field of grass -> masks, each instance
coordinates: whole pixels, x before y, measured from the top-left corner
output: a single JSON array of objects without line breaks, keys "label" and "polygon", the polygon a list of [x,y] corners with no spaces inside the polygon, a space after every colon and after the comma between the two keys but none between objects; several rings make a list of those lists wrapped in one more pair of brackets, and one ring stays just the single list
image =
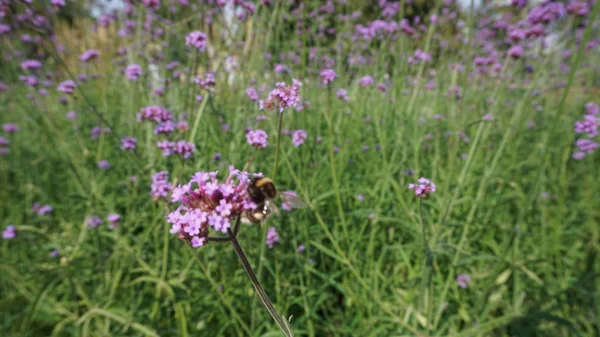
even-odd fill
[{"label": "field of grass", "polygon": [[[0,23],[0,151],[0,291],[0,336],[465,336],[600,336],[600,311],[598,245],[600,241],[600,156],[595,150],[600,118],[599,1],[543,2],[537,5],[480,8],[477,12],[462,9],[451,1],[380,1],[371,5],[358,1],[235,1],[223,6],[211,1],[134,1],[123,10],[96,19],[87,14],[91,1],[33,1],[32,5],[21,1],[2,1]],[[174,230],[166,217],[182,203],[171,199],[172,187],[188,183],[195,173],[217,171],[221,183],[227,178],[230,166],[272,178],[280,191],[296,191],[307,207],[291,209],[276,199],[281,214],[270,214],[262,225],[242,225],[234,241],[209,241],[194,249],[186,226]],[[266,310],[233,248],[238,242],[275,309],[288,320],[293,332],[283,332]],[[408,188],[423,176],[435,184],[435,191]],[[248,142],[257,129],[268,135],[264,149]],[[151,115],[162,123],[138,117],[152,106],[173,119]],[[285,82],[285,99],[273,92],[278,82]],[[228,238],[211,224],[210,237]],[[168,178],[158,181],[156,172],[168,171]],[[575,124],[587,118],[585,131]],[[230,216],[232,231],[239,212]],[[556,40],[542,44],[548,34]]]}]

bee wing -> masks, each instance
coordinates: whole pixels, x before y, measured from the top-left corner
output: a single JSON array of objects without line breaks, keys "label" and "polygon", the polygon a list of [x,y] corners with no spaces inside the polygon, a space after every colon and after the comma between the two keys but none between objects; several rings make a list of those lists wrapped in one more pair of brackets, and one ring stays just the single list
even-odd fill
[{"label": "bee wing", "polygon": [[282,192],[281,191],[280,196],[281,200],[291,206],[293,208],[306,208],[307,204],[295,193],[291,192]]},{"label": "bee wing", "polygon": [[281,215],[280,214],[280,212],[278,208],[275,203],[271,199],[267,198],[267,199],[265,202],[265,207],[269,212],[274,214],[277,216]]}]

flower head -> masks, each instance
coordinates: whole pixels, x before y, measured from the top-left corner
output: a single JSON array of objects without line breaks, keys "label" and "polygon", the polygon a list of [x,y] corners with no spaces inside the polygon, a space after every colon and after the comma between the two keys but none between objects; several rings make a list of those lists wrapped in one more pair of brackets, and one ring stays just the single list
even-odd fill
[{"label": "flower head", "polygon": [[217,179],[217,172],[197,172],[188,183],[174,187],[172,201],[180,203],[179,207],[168,215],[168,222],[172,224],[170,232],[189,243],[194,247],[199,247],[205,244],[210,230],[227,233],[240,215],[244,212],[256,208],[255,204],[250,201],[247,191],[250,181],[248,173],[230,167],[230,172],[225,181],[221,182]]},{"label": "flower head", "polygon": [[72,80],[67,80],[62,82],[57,86],[57,90],[64,93],[71,94],[73,93],[76,87],[76,83]]},{"label": "flower head", "polygon": [[456,278],[458,284],[462,289],[466,288],[470,285],[471,281],[471,277],[467,274],[458,274]]},{"label": "flower head", "polygon": [[80,61],[84,62],[88,62],[99,57],[100,54],[98,50],[94,49],[89,49],[91,50],[86,50],[80,57]]},{"label": "flower head", "polygon": [[247,140],[250,145],[256,147],[261,148],[265,148],[267,145],[267,141],[268,135],[265,131],[261,130],[250,130],[246,135]]},{"label": "flower head", "polygon": [[89,228],[95,228],[102,224],[103,221],[102,218],[101,218],[97,216],[92,216],[87,218],[86,222]]},{"label": "flower head", "polygon": [[107,220],[109,223],[109,228],[112,229],[118,226],[120,219],[120,215],[115,213],[112,213],[107,215]]},{"label": "flower head", "polygon": [[325,69],[321,71],[320,75],[323,82],[323,83],[327,84],[332,82],[337,76],[336,72],[334,70],[330,69]]},{"label": "flower head", "polygon": [[136,138],[132,137],[125,137],[121,139],[121,147],[119,147],[123,150],[129,150],[134,149],[136,148],[137,140]]},{"label": "flower head", "polygon": [[428,179],[423,177],[421,177],[420,179],[419,177],[417,184],[412,184],[414,183],[409,184],[408,188],[414,191],[415,195],[421,198],[425,198],[429,195],[428,194],[432,193],[436,191],[436,185]]},{"label": "flower head", "polygon": [[13,133],[19,130],[19,126],[16,124],[10,123],[6,123],[2,125],[2,127],[3,131],[7,133]]},{"label": "flower head", "polygon": [[97,164],[98,168],[105,170],[109,169],[111,167],[110,163],[106,160],[100,160]]},{"label": "flower head", "polygon": [[207,42],[207,36],[205,33],[198,31],[193,31],[186,36],[185,40],[185,44],[197,48],[200,52],[204,52],[206,50]]},{"label": "flower head", "polygon": [[277,232],[275,227],[270,227],[267,232],[266,237],[266,244],[269,248],[273,248],[276,243],[279,243],[280,240]]},{"label": "flower head", "polygon": [[299,81],[294,78],[291,86],[287,86],[285,82],[280,82],[276,84],[276,88],[269,93],[267,98],[263,104],[266,109],[278,108],[279,112],[283,112],[286,108],[291,107],[296,107],[300,101],[299,90],[302,85],[303,84]]},{"label": "flower head", "polygon": [[8,240],[13,239],[17,236],[17,232],[16,228],[12,225],[10,225],[6,227],[2,233],[2,238]]},{"label": "flower head", "polygon": [[133,64],[128,66],[125,70],[125,74],[128,79],[133,81],[137,81],[139,77],[140,77],[142,73],[142,69],[138,64]]},{"label": "flower head", "polygon": [[298,147],[303,144],[307,137],[307,134],[305,130],[296,130],[292,135],[292,142],[294,146],[294,147]]},{"label": "flower head", "polygon": [[168,197],[169,192],[173,189],[172,185],[168,182],[169,176],[168,170],[155,173],[152,177],[151,191],[150,194],[155,201],[159,199]]}]

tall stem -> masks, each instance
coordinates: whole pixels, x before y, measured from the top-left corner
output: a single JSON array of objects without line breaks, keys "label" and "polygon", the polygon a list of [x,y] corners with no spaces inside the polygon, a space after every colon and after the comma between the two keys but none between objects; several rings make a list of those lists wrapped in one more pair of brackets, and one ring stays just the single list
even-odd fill
[{"label": "tall stem", "polygon": [[283,316],[279,315],[261,285],[243,251],[234,233],[230,230],[228,230],[228,234],[234,249],[253,285],[261,301],[286,337],[293,337],[294,335],[287,321],[283,319]]},{"label": "tall stem", "polygon": [[422,209],[423,199],[419,198],[419,220],[421,227],[423,238],[424,244],[424,248],[426,256],[425,265],[422,283],[422,291],[423,295],[422,304],[426,311],[428,335],[431,335],[431,331],[432,325],[431,319],[433,303],[433,287],[431,283],[431,276],[433,264],[433,255],[430,248],[427,236],[427,233],[423,219],[423,211]]},{"label": "tall stem", "polygon": [[276,149],[274,165],[273,171],[271,177],[274,180],[277,173],[279,159],[280,143],[282,126],[283,118],[283,112],[279,112],[278,127],[276,145]]}]

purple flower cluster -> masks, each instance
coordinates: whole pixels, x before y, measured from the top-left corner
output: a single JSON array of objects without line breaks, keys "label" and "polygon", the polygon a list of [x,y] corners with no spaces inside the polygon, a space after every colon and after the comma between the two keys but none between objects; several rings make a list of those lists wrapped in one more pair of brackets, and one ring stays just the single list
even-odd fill
[{"label": "purple flower cluster", "polygon": [[121,139],[121,147],[119,147],[123,150],[131,150],[136,148],[137,140],[136,138],[132,137],[125,137]]},{"label": "purple flower cluster", "polygon": [[152,176],[152,180],[151,189],[150,195],[152,196],[153,200],[157,200],[161,198],[168,198],[169,194],[173,187],[168,181],[169,177],[168,171],[162,171],[156,173]]},{"label": "purple flower cluster", "polygon": [[205,33],[198,31],[194,31],[190,33],[185,37],[185,43],[186,45],[195,47],[198,51],[203,52],[206,50],[208,37]]},{"label": "purple flower cluster", "polygon": [[196,149],[195,145],[184,140],[180,140],[176,142],[173,142],[165,140],[163,141],[158,141],[157,144],[158,148],[162,150],[163,156],[169,156],[175,154],[179,155],[184,158],[188,158],[194,153]]},{"label": "purple flower cluster", "polygon": [[428,179],[423,177],[421,177],[420,179],[419,177],[417,184],[410,183],[408,186],[409,189],[413,190],[416,196],[422,198],[427,198],[428,195],[436,191],[436,185]]},{"label": "purple flower cluster", "polygon": [[296,130],[292,135],[292,142],[294,147],[298,147],[304,143],[307,137],[307,134],[305,130]]},{"label": "purple flower cluster", "polygon": [[127,66],[125,70],[125,74],[128,79],[133,81],[137,81],[139,77],[140,77],[142,73],[142,69],[139,65],[135,64],[134,64]]},{"label": "purple flower cluster", "polygon": [[36,213],[41,216],[45,215],[51,212],[52,212],[53,208],[49,205],[44,205],[42,206],[39,202],[38,204],[37,202],[32,205],[32,211]]},{"label": "purple flower cluster", "polygon": [[464,289],[468,287],[470,285],[471,281],[471,277],[467,274],[461,274],[457,275],[456,279],[459,286]]},{"label": "purple flower cluster", "polygon": [[97,216],[91,216],[87,218],[86,221],[88,228],[95,228],[102,224],[103,221],[102,218],[101,218]]},{"label": "purple flower cluster", "polygon": [[137,116],[138,121],[148,120],[156,123],[160,123],[173,120],[173,116],[171,112],[164,108],[160,106],[149,106],[141,109]]},{"label": "purple flower cluster", "polygon": [[280,82],[276,84],[276,88],[269,93],[263,105],[268,110],[277,108],[281,114],[286,108],[291,107],[296,107],[300,101],[299,90],[302,85],[303,84],[299,81],[293,78],[291,86],[287,86],[285,82]]},{"label": "purple flower cluster", "polygon": [[324,84],[327,84],[332,82],[337,76],[336,72],[334,70],[330,69],[325,69],[320,72],[320,74],[321,78]]},{"label": "purple flower cluster", "polygon": [[345,89],[342,88],[337,91],[336,96],[341,100],[345,101],[349,101],[350,99],[350,97],[348,95],[348,91]]},{"label": "purple flower cluster", "polygon": [[259,96],[258,93],[254,87],[250,87],[246,89],[246,94],[250,100],[256,102],[259,100]]},{"label": "purple flower cluster", "polygon": [[268,134],[263,130],[251,130],[247,132],[246,136],[248,143],[252,146],[260,148],[264,148],[267,146],[267,142]]},{"label": "purple flower cluster", "polygon": [[[99,135],[111,133],[111,129],[107,127],[101,128],[103,127],[98,126],[91,129],[91,139],[94,140],[98,139],[101,136]],[[74,117],[72,118],[68,115],[67,118],[69,119],[74,119]]]},{"label": "purple flower cluster", "polygon": [[218,171],[212,172],[197,172],[187,184],[178,186],[173,189],[172,202],[181,203],[179,207],[168,215],[168,220],[172,225],[170,232],[177,235],[185,241],[191,244],[194,248],[203,246],[211,228],[217,232],[227,233],[236,220],[243,212],[255,209],[256,205],[249,200],[247,190],[250,183],[250,178],[247,172],[237,170],[230,166],[228,178],[221,184],[217,178]]},{"label": "purple flower cluster", "polygon": [[5,138],[6,137],[0,136],[0,155],[3,155],[8,153],[9,151],[8,146],[10,145],[10,141]]},{"label": "purple flower cluster", "polygon": [[277,232],[275,227],[271,227],[267,230],[266,239],[266,244],[268,247],[268,248],[272,249],[276,243],[279,243],[280,239]]},{"label": "purple flower cluster", "polygon": [[586,112],[583,120],[575,122],[574,132],[578,134],[583,134],[588,138],[580,138],[575,143],[578,149],[573,155],[574,159],[580,160],[594,152],[600,145],[600,144],[592,139],[596,138],[600,133],[598,130],[600,126],[600,106],[591,102],[586,104]]},{"label": "purple flower cluster", "polygon": [[7,133],[14,133],[18,131],[20,129],[18,125],[13,123],[4,123],[2,126],[3,131]]},{"label": "purple flower cluster", "polygon": [[92,49],[85,51],[80,57],[80,61],[85,62],[89,62],[99,57],[100,54],[98,50],[94,49]]},{"label": "purple flower cluster", "polygon": [[21,68],[24,70],[29,70],[38,69],[42,67],[42,63],[40,61],[36,60],[26,60],[21,63]]},{"label": "purple flower cluster", "polygon": [[17,235],[17,231],[15,227],[13,225],[9,225],[3,230],[2,234],[2,238],[6,240],[14,239]]},{"label": "purple flower cluster", "polygon": [[64,93],[71,94],[73,93],[76,87],[76,83],[72,80],[67,80],[62,82],[57,86],[57,90]]}]

